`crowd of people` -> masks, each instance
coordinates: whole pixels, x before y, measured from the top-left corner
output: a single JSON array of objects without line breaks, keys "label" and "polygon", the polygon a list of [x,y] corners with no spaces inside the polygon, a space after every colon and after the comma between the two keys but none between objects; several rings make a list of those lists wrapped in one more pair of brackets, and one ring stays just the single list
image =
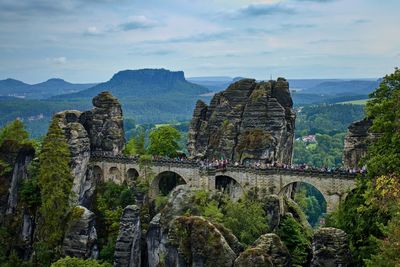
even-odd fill
[{"label": "crowd of people", "polygon": [[[243,163],[236,161],[231,161],[227,159],[199,159],[193,160],[189,159],[184,155],[180,155],[174,158],[158,156],[153,156],[152,159],[156,161],[173,162],[198,165],[201,169],[210,169],[223,170],[229,167],[240,168],[267,169],[277,169],[299,171],[309,172],[328,173],[358,174],[365,174],[367,170],[365,166],[361,168],[328,167],[318,167],[312,166],[305,164],[285,164],[274,162],[276,163],[268,163],[264,161],[260,160],[246,161]],[[137,158],[136,156],[130,157],[133,158]]]}]

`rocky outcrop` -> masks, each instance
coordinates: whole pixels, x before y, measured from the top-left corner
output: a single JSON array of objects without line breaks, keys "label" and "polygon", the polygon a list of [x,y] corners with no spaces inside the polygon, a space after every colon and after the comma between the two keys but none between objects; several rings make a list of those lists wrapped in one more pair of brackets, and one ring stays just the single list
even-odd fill
[{"label": "rocky outcrop", "polygon": [[140,208],[134,205],[128,205],[124,210],[121,218],[120,225],[119,233],[116,244],[114,258],[114,266],[127,267],[141,267],[141,237],[140,214]]},{"label": "rocky outcrop", "polygon": [[80,121],[88,133],[90,139],[91,151],[98,152],[113,156],[121,154],[125,144],[123,124],[122,108],[118,100],[108,92],[103,92],[93,98],[93,102],[94,108],[90,111],[84,112],[80,117]]},{"label": "rocky outcrop", "polygon": [[279,224],[281,219],[281,215],[282,217],[284,213],[283,199],[277,195],[266,195],[262,200],[263,205],[263,209],[267,218],[268,225],[268,229],[271,233]]},{"label": "rocky outcrop", "polygon": [[73,211],[73,219],[69,223],[66,230],[65,235],[62,246],[64,255],[73,257],[84,258],[98,258],[97,237],[97,233],[95,227],[95,214],[84,207],[80,206],[76,206]]},{"label": "rocky outcrop", "polygon": [[198,101],[195,108],[189,130],[188,145],[188,150],[192,158],[223,158],[243,162],[258,160],[269,162],[291,163],[293,146],[295,116],[288,82],[281,77],[276,81],[262,82],[258,83],[251,79],[244,79],[230,85],[226,90],[215,95],[208,107],[203,101]]},{"label": "rocky outcrop", "polygon": [[[193,198],[195,191],[186,185],[182,185],[177,187],[170,193],[168,202],[162,211],[154,217],[150,224],[146,237],[149,267],[162,266],[232,266],[234,261],[237,256],[243,249],[243,247],[229,230],[220,225],[215,225],[202,217],[194,216],[198,213],[193,202]],[[183,216],[189,209],[191,212],[192,216]]]},{"label": "rocky outcrop", "polygon": [[254,245],[250,248],[246,250],[236,259],[235,263],[235,267],[248,266],[263,266],[286,267],[290,267],[290,256],[289,252],[278,236],[275,234],[271,233],[262,235],[259,239],[255,241]]},{"label": "rocky outcrop", "polygon": [[108,92],[104,92],[93,98],[94,110],[83,112],[75,110],[69,110],[57,113],[53,117],[59,121],[59,125],[64,131],[71,154],[71,171],[74,178],[73,186],[72,190],[77,204],[90,208],[91,199],[95,189],[95,177],[88,168],[91,153],[94,152],[113,156],[121,154],[123,149],[125,140],[124,137],[123,122],[121,106],[117,99]]},{"label": "rocky outcrop", "polygon": [[168,243],[169,253],[166,254],[165,263],[166,266],[210,266],[231,267],[232,266],[237,256],[230,247],[221,233],[214,225],[202,217],[192,216],[179,216],[172,221],[170,227],[168,237],[169,241]]},{"label": "rocky outcrop", "polygon": [[90,190],[90,185],[88,189],[86,178],[87,176],[88,165],[90,157],[90,140],[87,131],[79,121],[79,119],[82,113],[80,111],[72,110],[56,113],[54,117],[58,120],[60,128],[63,129],[67,140],[71,155],[71,170],[74,178],[72,192],[74,193],[75,203],[84,204],[83,197],[85,195],[85,191]]},{"label": "rocky outcrop", "polygon": [[372,121],[368,119],[363,120],[352,123],[348,128],[348,131],[345,137],[344,144],[343,159],[343,163],[346,168],[357,168],[362,167],[360,163],[361,159],[367,154],[368,144],[373,136],[369,131],[372,124]]},{"label": "rocky outcrop", "polygon": [[18,201],[18,187],[23,180],[28,178],[28,167],[30,163],[33,159],[35,152],[32,146],[27,146],[21,148],[18,152],[12,172],[12,176],[10,185],[9,190],[8,199],[8,203],[7,207],[6,214],[12,214],[16,210]]},{"label": "rocky outcrop", "polygon": [[313,259],[312,257],[311,266],[314,267],[341,267],[352,266],[351,255],[350,256],[349,244],[347,236],[345,232],[339,229],[333,228],[320,228],[315,232],[312,245]]}]

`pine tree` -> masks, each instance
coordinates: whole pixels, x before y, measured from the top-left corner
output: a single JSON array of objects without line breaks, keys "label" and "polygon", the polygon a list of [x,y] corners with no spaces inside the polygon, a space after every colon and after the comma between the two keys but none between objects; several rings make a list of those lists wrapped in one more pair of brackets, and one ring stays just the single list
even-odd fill
[{"label": "pine tree", "polygon": [[41,251],[51,249],[54,253],[62,240],[64,229],[70,208],[70,203],[71,191],[73,180],[69,166],[71,157],[65,136],[61,128],[59,127],[57,119],[53,119],[50,126],[46,137],[44,138],[42,150],[39,156],[39,160],[40,164],[38,181],[41,193],[41,206],[39,210],[40,218],[38,228],[38,236],[39,246]]}]

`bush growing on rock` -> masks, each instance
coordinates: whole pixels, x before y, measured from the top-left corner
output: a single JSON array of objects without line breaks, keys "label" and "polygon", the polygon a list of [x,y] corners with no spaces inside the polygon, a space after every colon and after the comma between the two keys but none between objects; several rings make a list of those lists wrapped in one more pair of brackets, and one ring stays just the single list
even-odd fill
[{"label": "bush growing on rock", "polygon": [[52,264],[51,267],[111,267],[112,265],[108,263],[102,263],[93,259],[84,259],[68,257],[67,255],[67,257],[60,259]]}]

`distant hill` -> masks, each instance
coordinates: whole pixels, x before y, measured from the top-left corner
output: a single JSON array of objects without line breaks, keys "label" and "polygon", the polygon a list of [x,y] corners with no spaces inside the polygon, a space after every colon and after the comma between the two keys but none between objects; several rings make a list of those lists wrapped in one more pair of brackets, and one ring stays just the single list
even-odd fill
[{"label": "distant hill", "polygon": [[22,98],[37,99],[45,99],[56,95],[68,93],[75,92],[89,88],[94,86],[95,84],[92,83],[88,84],[76,84],[70,83],[58,78],[53,78],[41,83],[35,84],[27,84],[20,81],[14,79],[10,79],[0,80],[0,96],[10,96]]},{"label": "distant hill", "polygon": [[314,86],[310,88],[305,89],[305,92],[316,94],[337,95],[367,95],[375,90],[379,85],[379,80],[374,81],[364,80],[352,80],[350,81],[331,81],[323,82]]},{"label": "distant hill", "polygon": [[126,70],[116,73],[109,81],[102,83],[90,88],[76,93],[56,96],[52,99],[65,99],[90,98],[105,90],[109,91],[115,96],[124,98],[129,97],[139,98],[144,97],[160,97],[166,95],[196,96],[210,92],[207,88],[187,81],[184,76],[184,71],[178,71],[175,72],[163,69],[141,69],[139,70]]},{"label": "distant hill", "polygon": [[210,92],[207,88],[187,81],[182,71],[174,72],[163,69],[144,69],[142,70],[131,70],[121,71],[117,73],[108,81],[75,93],[59,95],[45,100],[22,99],[7,97],[0,97],[0,126],[6,122],[14,119],[18,117],[22,118],[27,124],[29,129],[34,132],[34,137],[43,134],[47,129],[47,124],[53,113],[59,111],[67,109],[87,110],[92,107],[91,99],[100,92],[105,90],[110,91],[119,98],[122,104],[125,119],[132,119],[137,123],[159,123],[175,121],[185,121],[190,120],[197,100],[202,99],[207,102],[211,98],[203,95]]}]

